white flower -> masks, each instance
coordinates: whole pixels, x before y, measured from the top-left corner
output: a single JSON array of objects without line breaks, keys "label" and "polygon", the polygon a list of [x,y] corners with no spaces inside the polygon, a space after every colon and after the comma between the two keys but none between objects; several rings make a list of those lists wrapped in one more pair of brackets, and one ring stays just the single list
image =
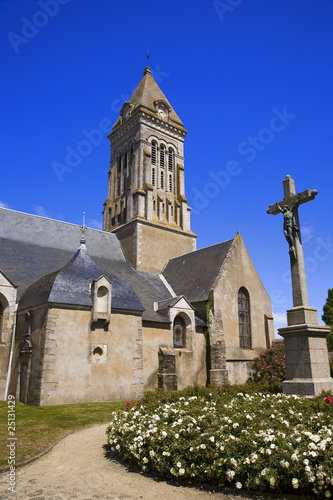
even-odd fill
[{"label": "white flower", "polygon": [[176,463],[178,464],[176,464],[178,468],[181,468],[182,465],[180,461],[178,462]]},{"label": "white flower", "polygon": [[238,489],[242,489],[242,483],[238,482],[236,482],[235,487]]},{"label": "white flower", "polygon": [[166,431],[162,431],[162,433],[161,433],[163,437],[166,437],[167,436],[167,432]]},{"label": "white flower", "polygon": [[200,447],[202,449],[206,449],[206,445],[205,444],[201,444]]},{"label": "white flower", "polygon": [[296,453],[293,453],[291,457],[291,458],[293,461],[297,461],[298,459],[298,457]]},{"label": "white flower", "polygon": [[229,481],[230,483],[233,478],[235,474],[235,472],[229,469],[228,469],[226,473],[227,477]]},{"label": "white flower", "polygon": [[155,456],[155,452],[152,450],[150,450],[149,455],[150,453],[150,457],[154,457]]},{"label": "white flower", "polygon": [[215,437],[213,436],[212,436],[208,439],[212,442],[216,441],[215,440]]},{"label": "white flower", "polygon": [[305,471],[307,472],[311,472],[311,468],[309,466],[305,466]]},{"label": "white flower", "polygon": [[303,461],[304,465],[309,465],[309,460],[308,459],[304,459]]},{"label": "white flower", "polygon": [[178,472],[179,475],[184,475],[185,473],[185,469],[184,468],[180,468]]},{"label": "white flower", "polygon": [[299,485],[299,482],[297,478],[293,478],[292,481],[292,485],[294,489],[297,489]]},{"label": "white flower", "polygon": [[275,484],[275,479],[274,477],[270,477],[269,480],[271,488],[274,488]]},{"label": "white flower", "polygon": [[177,432],[175,435],[176,440],[177,439],[179,438],[179,434]]},{"label": "white flower", "polygon": [[147,463],[148,461],[148,460],[145,456],[143,459],[143,463]]},{"label": "white flower", "polygon": [[325,497],[329,498],[330,496],[331,498],[331,493],[328,491],[325,492]]}]

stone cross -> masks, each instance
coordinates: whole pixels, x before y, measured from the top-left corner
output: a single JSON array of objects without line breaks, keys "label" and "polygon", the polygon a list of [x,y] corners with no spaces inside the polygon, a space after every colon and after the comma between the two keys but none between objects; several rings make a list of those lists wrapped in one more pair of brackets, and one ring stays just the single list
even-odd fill
[{"label": "stone cross", "polygon": [[293,303],[293,307],[304,306],[309,306],[309,303],[305,272],[304,261],[298,213],[298,206],[304,203],[314,199],[318,191],[308,189],[296,194],[295,181],[288,174],[283,181],[284,195],[283,200],[274,204],[269,206],[267,213],[275,215],[282,212],[284,221],[283,227],[285,236],[289,244],[289,249],[291,268]]}]

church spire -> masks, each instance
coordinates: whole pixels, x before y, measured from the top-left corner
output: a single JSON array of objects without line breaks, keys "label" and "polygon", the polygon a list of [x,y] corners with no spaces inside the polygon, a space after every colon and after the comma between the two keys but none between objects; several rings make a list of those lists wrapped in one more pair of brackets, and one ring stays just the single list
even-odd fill
[{"label": "church spire", "polygon": [[[128,261],[139,269],[160,273],[168,259],[195,250],[195,236],[190,228],[190,211],[185,194],[184,159],[184,138],[187,132],[175,111],[155,80],[148,64],[150,56],[147,52],[147,64],[142,79],[130,98],[121,108],[119,117],[108,137],[111,143],[111,156],[108,191],[108,197],[104,205],[103,230],[115,232],[122,243]],[[153,256],[151,248],[155,249]]]}]

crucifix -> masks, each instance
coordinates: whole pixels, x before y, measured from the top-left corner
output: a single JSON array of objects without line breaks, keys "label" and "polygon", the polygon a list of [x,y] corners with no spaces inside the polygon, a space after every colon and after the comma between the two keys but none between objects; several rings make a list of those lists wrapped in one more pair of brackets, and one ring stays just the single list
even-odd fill
[{"label": "crucifix", "polygon": [[289,245],[289,251],[291,267],[292,286],[293,298],[293,307],[304,306],[309,306],[308,293],[307,288],[303,253],[301,236],[298,213],[298,206],[304,203],[314,199],[318,192],[317,190],[312,190],[308,189],[296,194],[295,181],[288,174],[283,181],[284,195],[283,200],[274,204],[269,206],[267,213],[275,215],[279,213],[283,213],[283,229],[285,237]]}]

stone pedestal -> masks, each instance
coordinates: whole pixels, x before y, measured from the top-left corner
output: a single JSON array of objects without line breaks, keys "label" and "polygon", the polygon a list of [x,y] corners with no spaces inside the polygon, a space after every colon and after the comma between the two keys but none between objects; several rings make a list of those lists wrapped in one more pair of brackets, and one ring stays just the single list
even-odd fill
[{"label": "stone pedestal", "polygon": [[311,397],[318,395],[323,391],[333,391],[333,380],[330,376],[330,372],[328,354],[326,342],[326,337],[330,330],[329,327],[319,325],[317,310],[307,306],[298,306],[287,311],[288,326],[283,328],[278,329],[279,334],[284,338],[287,374],[286,380],[282,383],[283,393]]},{"label": "stone pedestal", "polygon": [[159,363],[158,372],[158,388],[168,390],[177,390],[177,377],[175,363],[175,354],[171,348],[165,347],[160,347],[158,354]]}]

